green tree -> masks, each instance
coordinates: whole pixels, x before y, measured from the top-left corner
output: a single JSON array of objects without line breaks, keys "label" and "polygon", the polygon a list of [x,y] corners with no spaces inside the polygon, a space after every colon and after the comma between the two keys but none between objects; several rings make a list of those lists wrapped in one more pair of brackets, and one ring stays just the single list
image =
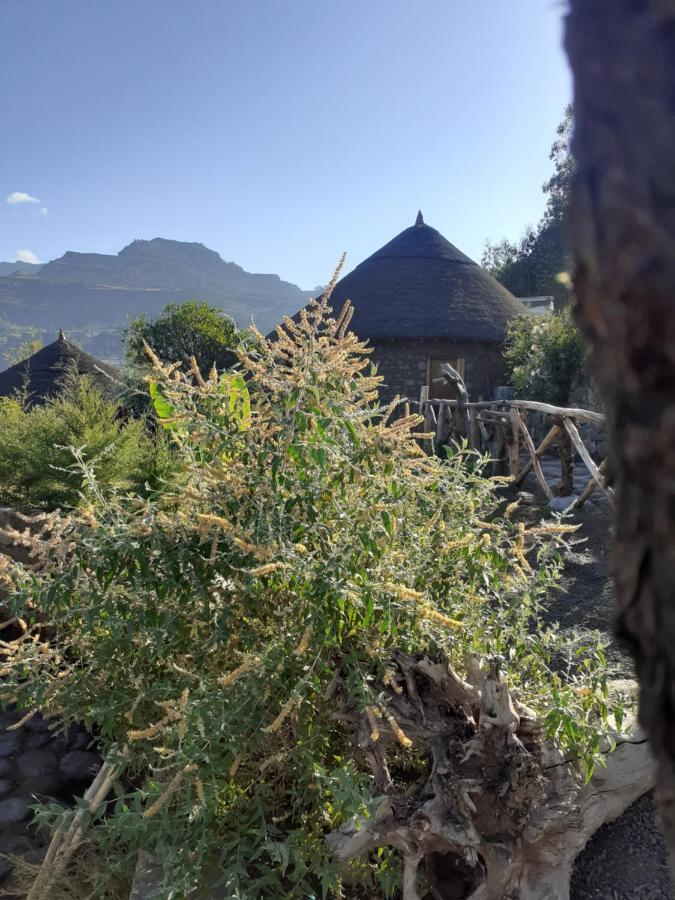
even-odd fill
[{"label": "green tree", "polygon": [[569,294],[556,276],[570,269],[570,256],[566,239],[566,225],[570,199],[570,188],[574,167],[570,144],[573,128],[573,108],[569,105],[557,130],[557,137],[551,148],[550,156],[554,169],[553,174],[542,187],[547,199],[544,215],[536,228],[528,227],[519,241],[515,242],[504,239],[494,244],[487,242],[480,263],[516,296],[553,295],[558,309],[568,302]]},{"label": "green tree", "polygon": [[25,408],[21,397],[0,399],[0,502],[4,505],[50,509],[63,505],[75,505],[90,492],[90,476],[94,474],[100,486],[143,493],[148,485],[155,488],[174,463],[164,434],[153,433],[143,419],[123,419],[117,402],[104,398],[88,377],[67,378],[63,392],[56,398],[42,405]]},{"label": "green tree", "polygon": [[588,381],[586,369],[587,344],[573,320],[570,307],[566,307],[560,312],[543,318],[529,314],[518,317],[510,323],[505,344],[504,356],[510,375],[510,382],[519,398],[542,401],[561,406],[569,406],[572,388]]},{"label": "green tree", "polygon": [[219,371],[229,367],[237,360],[233,351],[239,342],[240,334],[234,321],[219,308],[203,302],[191,301],[181,304],[169,303],[156,318],[150,319],[142,315],[133,320],[125,332],[125,352],[127,364],[133,369],[148,370],[149,361],[144,349],[144,343],[148,344],[162,361],[170,363],[178,362],[189,368],[191,356],[195,357],[201,370],[207,374],[214,364]]}]

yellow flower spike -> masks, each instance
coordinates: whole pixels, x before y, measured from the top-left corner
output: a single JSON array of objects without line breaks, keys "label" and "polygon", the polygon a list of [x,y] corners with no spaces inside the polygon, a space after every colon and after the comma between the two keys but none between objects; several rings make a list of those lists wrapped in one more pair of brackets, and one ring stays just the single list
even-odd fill
[{"label": "yellow flower spike", "polygon": [[302,636],[299,644],[296,651],[296,655],[300,657],[304,656],[309,646],[311,640],[312,632],[312,624],[308,624]]},{"label": "yellow flower spike", "polygon": [[408,748],[412,746],[412,742],[408,736],[404,732],[396,720],[390,713],[386,713],[385,716],[395,736],[399,742],[404,748]]},{"label": "yellow flower spike", "polygon": [[158,735],[170,721],[170,717],[166,716],[154,724],[144,729],[138,729],[127,731],[127,741],[132,742],[143,740],[150,740]]},{"label": "yellow flower spike", "polygon": [[393,670],[387,670],[383,677],[383,683],[392,690],[398,695],[403,695],[403,689],[396,680],[395,673]]},{"label": "yellow flower spike", "polygon": [[276,734],[280,729],[294,708],[299,702],[299,698],[292,696],[284,705],[277,716],[271,724],[262,729],[263,732],[269,734]]},{"label": "yellow flower spike", "polygon": [[287,567],[287,564],[283,562],[272,562],[246,571],[248,575],[263,576],[269,574],[277,570]]},{"label": "yellow flower spike", "polygon": [[203,782],[200,778],[195,778],[195,787],[198,799],[201,804],[205,804],[205,794]]},{"label": "yellow flower spike", "polygon": [[177,790],[181,783],[183,778],[183,774],[187,772],[191,772],[197,767],[190,763],[185,769],[176,773],[157,800],[144,812],[144,818],[150,818],[155,816],[173,793]]},{"label": "yellow flower spike", "polygon": [[229,769],[228,775],[230,779],[234,779],[240,767],[244,757],[240,754],[235,757],[235,758]]},{"label": "yellow flower spike", "polygon": [[376,718],[376,717],[381,715],[380,711],[375,707],[369,706],[364,710],[367,718],[370,729],[370,739],[373,744],[380,740],[380,733]]},{"label": "yellow flower spike", "polygon": [[217,679],[218,684],[222,687],[227,687],[234,683],[241,677],[256,668],[259,663],[259,656],[251,655],[246,657],[240,665],[229,673]]}]

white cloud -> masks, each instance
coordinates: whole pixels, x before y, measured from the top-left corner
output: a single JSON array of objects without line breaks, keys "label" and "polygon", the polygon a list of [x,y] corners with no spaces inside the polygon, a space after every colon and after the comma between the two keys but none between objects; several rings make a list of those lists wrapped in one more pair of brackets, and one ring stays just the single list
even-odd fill
[{"label": "white cloud", "polygon": [[43,206],[40,211],[41,213],[41,214],[46,216],[48,213],[48,208]]},{"label": "white cloud", "polygon": [[6,198],[6,202],[11,205],[26,203],[40,203],[40,199],[25,192],[16,191],[9,194]]},{"label": "white cloud", "polygon": [[35,253],[29,249],[20,249],[16,251],[15,257],[15,261],[28,263],[35,264],[39,264],[40,261]]}]

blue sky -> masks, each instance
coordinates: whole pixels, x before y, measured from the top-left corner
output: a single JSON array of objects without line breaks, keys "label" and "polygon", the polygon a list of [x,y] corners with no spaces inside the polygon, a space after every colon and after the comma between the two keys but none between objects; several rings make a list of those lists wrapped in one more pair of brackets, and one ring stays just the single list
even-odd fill
[{"label": "blue sky", "polygon": [[485,238],[516,237],[544,211],[541,185],[551,171],[547,153],[572,88],[561,44],[562,5],[550,0],[227,0],[0,0],[0,260],[12,260],[23,249],[46,261],[68,250],[114,253],[134,238],[162,237],[202,242],[251,271],[275,272],[307,289],[326,281],[343,249],[350,268],[414,221],[417,209],[463,251],[478,259]]}]

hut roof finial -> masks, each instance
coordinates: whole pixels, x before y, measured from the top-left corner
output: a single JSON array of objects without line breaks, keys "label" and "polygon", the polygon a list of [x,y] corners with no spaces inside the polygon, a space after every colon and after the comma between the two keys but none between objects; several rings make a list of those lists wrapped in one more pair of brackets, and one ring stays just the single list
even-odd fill
[{"label": "hut roof finial", "polygon": [[415,225],[417,227],[419,227],[425,224],[421,210],[418,210],[418,213],[416,218]]},{"label": "hut roof finial", "polygon": [[62,328],[59,328],[58,339],[59,342],[62,343],[66,341],[66,337],[64,332]]}]

